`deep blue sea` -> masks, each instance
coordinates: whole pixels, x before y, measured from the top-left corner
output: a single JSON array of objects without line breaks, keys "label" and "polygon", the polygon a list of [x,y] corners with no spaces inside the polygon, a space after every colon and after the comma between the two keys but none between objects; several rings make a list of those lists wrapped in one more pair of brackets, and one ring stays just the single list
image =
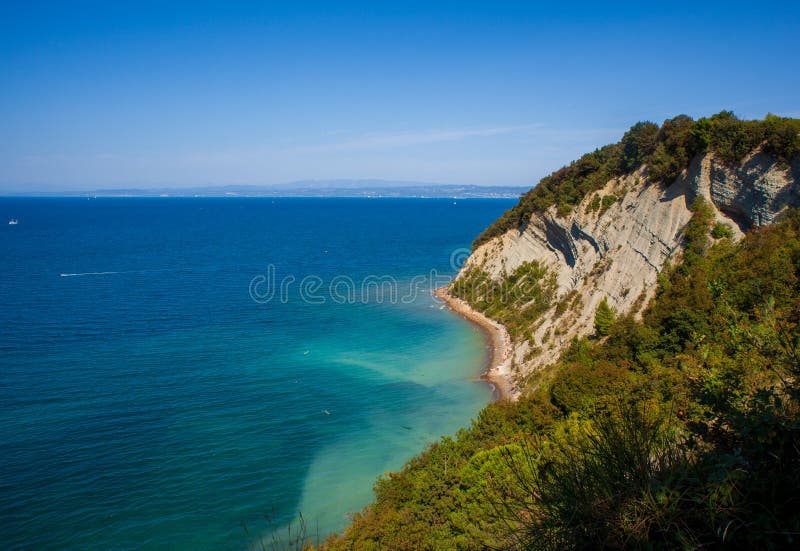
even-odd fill
[{"label": "deep blue sea", "polygon": [[348,514],[370,502],[375,477],[397,468],[431,442],[464,426],[492,399],[490,387],[474,380],[484,362],[485,344],[477,330],[430,298],[431,277],[452,276],[472,238],[514,203],[509,200],[340,199],[53,199],[0,198],[0,546],[4,549],[246,549],[303,514],[312,540],[345,526]]}]

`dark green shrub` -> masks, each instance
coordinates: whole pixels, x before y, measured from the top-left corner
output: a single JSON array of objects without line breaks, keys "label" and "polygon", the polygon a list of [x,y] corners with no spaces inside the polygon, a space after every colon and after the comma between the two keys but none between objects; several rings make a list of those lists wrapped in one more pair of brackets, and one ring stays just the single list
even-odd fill
[{"label": "dark green shrub", "polygon": [[733,238],[733,232],[729,226],[721,222],[717,222],[714,226],[712,230],[712,235],[715,239],[728,238]]},{"label": "dark green shrub", "polygon": [[680,515],[680,493],[669,490],[672,480],[682,474],[688,462],[679,434],[674,428],[671,409],[655,401],[622,399],[606,413],[595,417],[595,422],[573,423],[566,432],[554,435],[547,449],[526,448],[527,454],[505,455],[517,482],[509,500],[510,507],[530,511],[525,517],[516,516],[519,528],[510,534],[513,548],[525,549],[680,548],[698,544],[676,520]]},{"label": "dark green shrub", "polygon": [[557,376],[551,387],[551,398],[553,404],[565,413],[589,411],[602,397],[610,395],[622,388],[627,378],[628,371],[614,363],[603,360],[589,363],[574,363],[564,368]]},{"label": "dark green shrub", "polygon": [[600,210],[600,216],[607,211],[618,199],[615,195],[604,195],[602,199]]},{"label": "dark green shrub", "polygon": [[600,209],[601,203],[601,198],[599,194],[595,194],[588,208],[590,212],[596,212]]}]

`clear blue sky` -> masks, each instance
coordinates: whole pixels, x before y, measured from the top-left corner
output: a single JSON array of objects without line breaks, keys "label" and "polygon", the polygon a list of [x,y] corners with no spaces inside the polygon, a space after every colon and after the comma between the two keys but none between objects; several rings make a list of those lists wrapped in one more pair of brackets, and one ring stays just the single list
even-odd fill
[{"label": "clear blue sky", "polygon": [[790,2],[684,4],[548,2],[541,7],[532,2],[374,2],[222,2],[217,4],[149,2],[1,2],[0,7],[0,190],[19,190],[277,183],[303,179],[375,178],[475,184],[533,185],[539,178],[593,148],[616,140],[632,123],[685,113],[697,117],[730,108],[742,117],[763,117],[767,112],[800,117],[800,6]]}]

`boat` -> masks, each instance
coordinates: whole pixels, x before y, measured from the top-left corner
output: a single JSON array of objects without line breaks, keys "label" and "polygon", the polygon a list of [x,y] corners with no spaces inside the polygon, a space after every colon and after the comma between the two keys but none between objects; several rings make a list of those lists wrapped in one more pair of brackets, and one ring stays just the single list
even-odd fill
[{"label": "boat", "polygon": [[16,219],[12,219],[7,223],[10,225],[16,225],[18,224],[18,220]]}]

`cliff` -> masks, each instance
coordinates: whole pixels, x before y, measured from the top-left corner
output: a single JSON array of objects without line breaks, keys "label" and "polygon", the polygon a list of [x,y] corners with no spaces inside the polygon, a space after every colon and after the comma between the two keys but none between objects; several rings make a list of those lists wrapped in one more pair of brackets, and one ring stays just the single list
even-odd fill
[{"label": "cliff", "polygon": [[478,246],[460,271],[457,281],[482,272],[495,281],[501,282],[525,263],[534,262],[546,267],[555,277],[557,288],[549,308],[516,334],[513,342],[509,368],[523,384],[526,376],[555,361],[574,337],[592,334],[596,307],[605,298],[618,314],[640,314],[654,294],[658,275],[669,262],[676,263],[682,254],[684,245],[683,231],[692,214],[691,206],[697,197],[703,197],[712,207],[716,221],[728,227],[734,238],[740,238],[748,229],[769,224],[787,207],[799,205],[798,184],[800,157],[788,163],[757,148],[738,162],[725,161],[711,151],[696,155],[669,185],[651,182],[649,164],[644,164],[625,175],[609,179],[602,188],[588,194],[565,216],[555,204],[541,212],[535,212],[520,227],[510,229]]},{"label": "cliff", "polygon": [[476,239],[474,250],[448,291],[509,330],[512,353],[503,369],[517,374],[517,400],[491,403],[457,437],[440,439],[403,467],[377,480],[375,502],[356,515],[345,532],[326,541],[328,549],[486,549],[697,548],[701,547],[782,548],[797,544],[800,462],[800,214],[797,183],[800,172],[800,120],[773,118],[744,122],[725,112],[699,121],[679,116],[661,125],[638,123],[619,142],[600,149],[549,175]]}]

